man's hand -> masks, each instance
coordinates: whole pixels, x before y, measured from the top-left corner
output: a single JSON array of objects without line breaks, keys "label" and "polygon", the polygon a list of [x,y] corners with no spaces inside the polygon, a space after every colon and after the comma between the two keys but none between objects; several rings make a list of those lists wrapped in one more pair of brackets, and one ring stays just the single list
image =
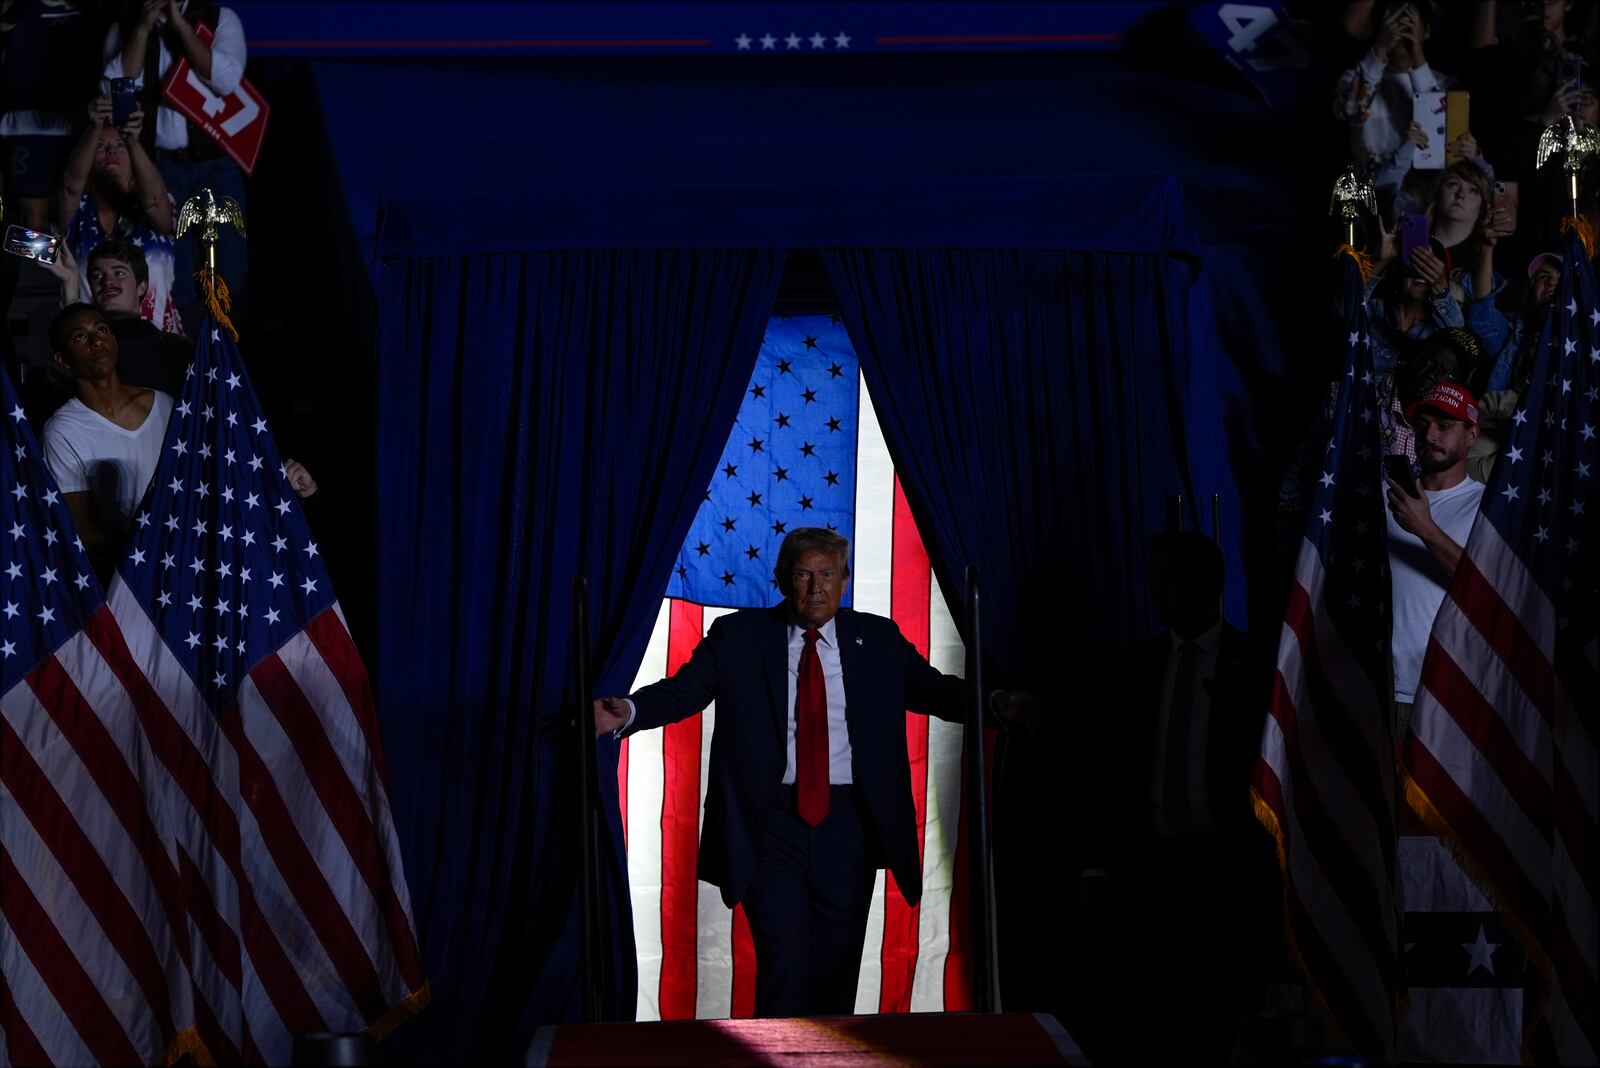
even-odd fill
[{"label": "man's hand", "polygon": [[1426,496],[1419,491],[1418,496],[1413,497],[1395,480],[1387,479],[1389,489],[1387,494],[1388,504],[1397,524],[1404,530],[1426,541],[1428,533],[1436,528]]},{"label": "man's hand", "polygon": [[1436,297],[1441,296],[1447,291],[1449,279],[1443,262],[1427,247],[1418,246],[1413,249],[1410,267],[1414,272],[1427,286],[1429,294]]},{"label": "man's hand", "polygon": [[187,25],[182,11],[181,0],[160,0],[159,6],[164,9],[164,13],[169,24],[175,27]]},{"label": "man's hand", "polygon": [[1407,10],[1403,5],[1395,5],[1388,12],[1375,36],[1372,48],[1374,54],[1379,58],[1387,61],[1389,53],[1401,38],[1401,21]]},{"label": "man's hand", "polygon": [[596,737],[622,730],[628,723],[630,712],[629,705],[622,697],[595,698],[593,705],[593,714]]},{"label": "man's hand", "polygon": [[301,463],[289,458],[285,463],[285,475],[290,486],[301,499],[306,498],[314,494],[318,487],[316,482],[307,469]]},{"label": "man's hand", "polygon": [[1032,694],[1022,691],[996,690],[989,697],[989,710],[1005,728],[1019,732],[1024,735],[1031,735],[1039,731],[1049,720],[1049,711],[1046,705]]},{"label": "man's hand", "polygon": [[165,12],[168,5],[168,0],[144,0],[141,10],[138,27],[148,33]]}]

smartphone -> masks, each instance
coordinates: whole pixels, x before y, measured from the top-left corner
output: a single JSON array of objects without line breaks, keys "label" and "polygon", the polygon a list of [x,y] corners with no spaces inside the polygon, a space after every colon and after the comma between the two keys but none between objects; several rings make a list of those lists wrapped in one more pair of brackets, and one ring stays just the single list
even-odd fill
[{"label": "smartphone", "polygon": [[137,96],[138,91],[135,79],[125,77],[110,79],[110,94],[113,111],[113,125],[120,128],[130,120],[138,105]]},{"label": "smartphone", "polygon": [[[1581,83],[1582,71],[1582,63],[1581,58],[1570,53],[1563,53],[1557,67],[1556,84],[1556,91],[1560,92],[1570,86]],[[1574,111],[1578,109],[1579,104],[1575,101],[1570,110]]]},{"label": "smartphone", "polygon": [[8,227],[4,241],[4,251],[11,254],[39,261],[43,263],[55,263],[58,255],[58,240],[54,235],[35,231],[13,224]]},{"label": "smartphone", "polygon": [[1420,247],[1427,248],[1430,240],[1428,221],[1426,216],[1417,214],[1402,214],[1398,221],[1401,244],[1402,263],[1409,266],[1412,260],[1413,249]]},{"label": "smartphone", "polygon": [[1496,181],[1493,185],[1493,198],[1491,212],[1494,216],[1499,216],[1514,229],[1517,220],[1519,205],[1519,190],[1518,183],[1514,181]]},{"label": "smartphone", "polygon": [[1385,468],[1388,478],[1398,484],[1409,496],[1416,497],[1420,496],[1411,461],[1407,456],[1399,454],[1392,454],[1384,456]]},{"label": "smartphone", "polygon": [[1413,121],[1420,125],[1429,140],[1426,148],[1418,147],[1414,150],[1412,168],[1422,170],[1437,170],[1445,167],[1446,119],[1446,93],[1435,91],[1413,93]]},{"label": "smartphone", "polygon": [[[1446,146],[1469,132],[1469,110],[1470,94],[1463,90],[1454,90],[1446,92],[1445,137]],[[1446,168],[1464,158],[1447,150],[1445,158]]]}]

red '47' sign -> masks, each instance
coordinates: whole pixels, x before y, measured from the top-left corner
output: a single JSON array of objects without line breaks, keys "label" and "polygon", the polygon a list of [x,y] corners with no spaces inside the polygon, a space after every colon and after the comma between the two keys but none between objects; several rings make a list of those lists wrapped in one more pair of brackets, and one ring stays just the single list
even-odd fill
[{"label": "red '47' sign", "polygon": [[[193,69],[186,57],[179,55],[175,59],[163,88],[164,100],[210,136],[248,175],[252,173],[260,152],[270,111],[269,105],[254,86],[243,78],[232,92],[221,96],[213,92]],[[212,36],[210,29],[202,24],[195,27],[197,34],[209,44]]]}]

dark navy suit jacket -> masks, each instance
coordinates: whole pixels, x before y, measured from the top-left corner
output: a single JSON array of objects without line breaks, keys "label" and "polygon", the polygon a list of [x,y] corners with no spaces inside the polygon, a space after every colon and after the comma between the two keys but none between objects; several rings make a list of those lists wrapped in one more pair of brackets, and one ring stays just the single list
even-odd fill
[{"label": "dark navy suit jacket", "polygon": [[[699,857],[698,877],[719,887],[729,907],[741,900],[753,881],[762,846],[764,825],[787,767],[788,607],[785,603],[769,609],[745,609],[717,619],[688,662],[673,675],[631,694],[637,713],[628,733],[681,720],[717,702]],[[920,900],[921,878],[904,717],[907,710],[950,720],[962,718],[964,682],[935,670],[902,635],[893,620],[841,608],[835,618],[846,701],[846,717],[857,796],[882,864],[891,870],[909,905]]]}]

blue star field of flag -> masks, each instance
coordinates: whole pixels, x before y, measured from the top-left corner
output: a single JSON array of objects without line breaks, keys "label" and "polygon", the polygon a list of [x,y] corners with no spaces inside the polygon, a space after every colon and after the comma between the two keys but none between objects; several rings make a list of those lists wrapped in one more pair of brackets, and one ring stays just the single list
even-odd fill
[{"label": "blue star field of flag", "polygon": [[1561,640],[1586,644],[1600,631],[1600,566],[1592,535],[1596,500],[1597,436],[1600,432],[1600,302],[1593,265],[1574,234],[1564,250],[1566,269],[1536,350],[1534,368],[1484,495],[1483,516],[1496,527],[1503,541],[1521,558],[1555,608]]},{"label": "blue star field of flag", "polygon": [[0,538],[0,576],[0,694],[7,692],[75,633],[105,599],[55,482],[46,469],[40,449],[8,375],[0,369],[0,403],[8,414],[0,463]]},{"label": "blue star field of flag", "polygon": [[1324,463],[1314,490],[1312,510],[1306,536],[1317,548],[1325,574],[1324,609],[1373,686],[1386,702],[1390,691],[1390,582],[1387,546],[1387,504],[1378,413],[1379,405],[1364,290],[1356,265],[1346,259],[1343,293],[1347,314],[1347,365],[1339,386]]},{"label": "blue star field of flag", "polygon": [[857,426],[860,407],[858,361],[843,324],[825,315],[771,319],[733,430],[670,578],[666,596],[725,607],[762,607],[776,602],[773,568],[784,534],[800,526],[827,527],[852,538],[855,505]]},{"label": "blue star field of flag", "polygon": [[155,476],[135,519],[131,545],[118,573],[216,713],[230,706],[246,673],[335,601],[329,576],[273,442],[231,335],[208,316],[200,324],[199,340],[182,394],[171,416]]}]

